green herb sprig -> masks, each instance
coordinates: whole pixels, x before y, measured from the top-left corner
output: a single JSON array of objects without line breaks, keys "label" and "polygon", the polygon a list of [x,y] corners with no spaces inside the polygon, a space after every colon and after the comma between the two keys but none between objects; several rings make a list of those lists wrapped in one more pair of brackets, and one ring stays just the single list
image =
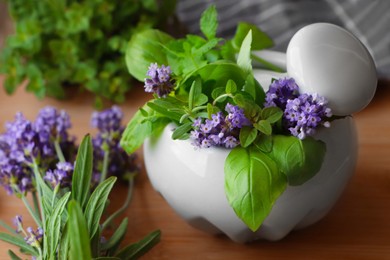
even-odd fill
[{"label": "green herb sprig", "polygon": [[15,33],[7,38],[0,60],[0,72],[6,75],[4,86],[8,94],[13,93],[25,79],[29,80],[25,90],[33,93],[38,97],[50,96],[61,99],[68,97],[71,89],[72,93],[87,91],[96,95],[96,106],[101,107],[102,99],[107,99],[117,103],[124,101],[125,95],[130,89],[134,83],[127,74],[123,58],[128,39],[138,31],[147,28],[157,27],[162,28],[173,15],[175,8],[175,0],[161,1],[154,0],[148,1],[122,1],[118,2],[85,0],[81,1],[38,1],[8,0],[9,12],[15,23]]},{"label": "green herb sprig", "polygon": [[[220,138],[225,138],[223,145],[231,150],[225,161],[225,193],[229,203],[239,218],[254,232],[258,229],[270,212],[275,202],[288,185],[300,185],[315,175],[320,169],[326,150],[325,144],[310,137],[298,138],[287,132],[283,127],[283,110],[278,106],[264,107],[266,93],[254,77],[252,67],[252,60],[262,63],[263,67],[280,72],[279,68],[255,55],[252,50],[260,50],[272,47],[272,40],[258,28],[251,24],[239,23],[234,37],[228,40],[217,37],[217,13],[215,7],[211,5],[201,16],[200,27],[204,37],[190,34],[184,38],[176,39],[158,30],[146,30],[133,36],[129,44],[126,55],[126,61],[130,74],[142,81],[146,74],[151,77],[146,79],[145,90],[155,92],[154,98],[138,111],[129,123],[122,137],[121,146],[128,152],[133,152],[149,137],[157,138],[167,124],[173,123],[177,126],[172,134],[173,139],[189,139],[193,135],[208,135],[213,124],[219,129],[211,138],[216,143],[221,142]],[[210,140],[204,137],[202,143],[197,144],[201,147],[211,147]],[[158,68],[156,64],[169,65],[172,75],[168,74],[169,70],[165,67]],[[157,76],[162,76],[163,81]]]}]

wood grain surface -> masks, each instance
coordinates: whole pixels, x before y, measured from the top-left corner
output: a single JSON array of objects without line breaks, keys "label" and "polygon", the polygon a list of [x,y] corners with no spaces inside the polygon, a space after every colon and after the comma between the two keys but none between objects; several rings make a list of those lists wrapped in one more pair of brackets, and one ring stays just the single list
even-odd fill
[{"label": "wood grain surface", "polygon": [[[176,215],[162,197],[153,190],[144,170],[137,180],[133,200],[125,215],[130,218],[126,242],[136,241],[156,228],[162,230],[162,240],[144,259],[390,259],[390,81],[381,81],[373,101],[365,110],[354,115],[359,133],[359,157],[355,174],[339,201],[329,214],[321,222],[302,230],[293,232],[284,239],[277,242],[258,241],[248,244],[237,244],[222,236],[211,236],[192,228]],[[79,140],[87,133],[94,133],[89,125],[90,115],[93,110],[93,97],[87,94],[80,94],[69,100],[59,101],[49,98],[38,100],[31,94],[27,93],[22,86],[13,96],[6,95],[1,85],[2,78],[0,76],[0,118],[1,132],[6,121],[11,121],[16,111],[21,111],[28,119],[34,119],[39,109],[47,105],[52,105],[59,109],[66,109],[71,117],[73,125],[71,131]],[[11,224],[15,214],[24,214],[26,225],[33,224],[19,199],[7,195],[3,188],[0,188],[0,219]],[[127,122],[135,112],[150,96],[144,93],[141,86],[132,91],[125,104],[121,105]],[[112,208],[120,206],[126,192],[126,186],[116,185],[112,198]],[[0,259],[8,259],[7,249],[13,247],[0,241]],[[142,164],[142,152],[138,152]]]}]

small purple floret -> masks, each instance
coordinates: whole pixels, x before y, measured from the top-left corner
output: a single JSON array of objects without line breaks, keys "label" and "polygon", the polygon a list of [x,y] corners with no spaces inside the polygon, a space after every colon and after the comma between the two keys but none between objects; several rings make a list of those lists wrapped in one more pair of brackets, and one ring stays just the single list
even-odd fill
[{"label": "small purple floret", "polygon": [[146,75],[150,77],[145,79],[145,92],[152,93],[156,93],[158,97],[164,97],[170,93],[173,90],[174,86],[173,81],[171,77],[172,72],[169,66],[161,65],[161,67],[158,66],[157,63],[152,63],[149,67],[149,68]]}]

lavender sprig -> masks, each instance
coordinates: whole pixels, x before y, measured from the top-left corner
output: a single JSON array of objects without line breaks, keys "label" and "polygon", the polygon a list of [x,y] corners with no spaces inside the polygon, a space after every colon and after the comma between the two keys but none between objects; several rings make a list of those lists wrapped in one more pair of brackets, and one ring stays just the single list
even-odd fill
[{"label": "lavender sprig", "polygon": [[171,77],[172,72],[169,66],[160,65],[162,66],[160,67],[156,64],[158,63],[152,63],[149,67],[147,74],[150,78],[146,78],[145,81],[145,92],[153,93],[157,94],[158,97],[164,97],[170,93],[173,89],[174,87],[173,80]]}]

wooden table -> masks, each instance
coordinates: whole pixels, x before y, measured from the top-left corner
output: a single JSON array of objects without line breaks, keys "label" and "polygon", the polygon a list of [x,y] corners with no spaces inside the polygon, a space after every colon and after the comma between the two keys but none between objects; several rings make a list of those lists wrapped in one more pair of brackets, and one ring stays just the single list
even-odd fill
[{"label": "wooden table", "polygon": [[[162,241],[143,259],[390,259],[390,81],[381,81],[374,101],[363,111],[355,115],[359,137],[359,158],[355,174],[336,206],[322,221],[306,229],[294,232],[279,242],[258,241],[247,245],[237,244],[222,236],[210,236],[192,228],[176,215],[163,199],[152,188],[143,169],[136,183],[133,201],[126,213],[130,221],[126,242],[135,241],[155,229],[162,229]],[[51,105],[61,109],[66,109],[71,116],[73,124],[71,132],[80,139],[88,132],[94,133],[88,124],[92,108],[93,98],[86,93],[66,101],[58,101],[48,98],[39,101],[32,94],[26,93],[22,87],[12,96],[7,96],[0,85],[0,124],[12,120],[15,112],[22,111],[28,119],[33,119],[41,108],[46,105]],[[20,200],[6,194],[1,187],[0,192],[0,219],[10,223],[15,214],[22,214],[27,218],[28,214]],[[140,87],[134,91],[122,107],[126,123],[137,108],[149,98]],[[118,207],[126,191],[126,186],[117,186],[112,198],[114,207]],[[0,259],[8,259],[7,250],[11,246],[0,241]],[[26,220],[27,225],[33,222]]]}]

